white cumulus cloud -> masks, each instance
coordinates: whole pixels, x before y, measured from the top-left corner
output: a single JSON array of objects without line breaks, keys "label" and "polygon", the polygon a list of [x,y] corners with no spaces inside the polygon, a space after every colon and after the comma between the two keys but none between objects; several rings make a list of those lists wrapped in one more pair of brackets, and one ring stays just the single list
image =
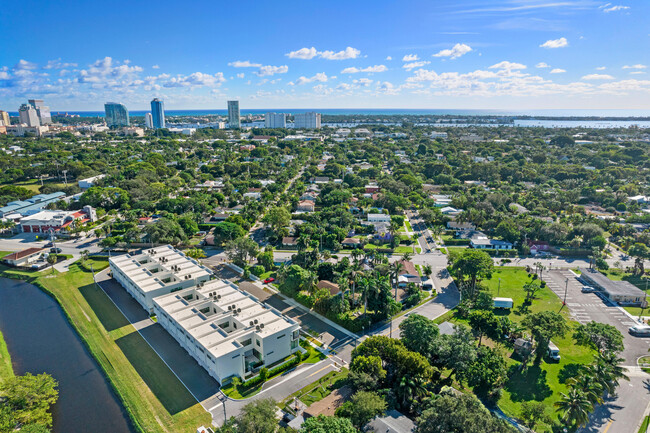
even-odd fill
[{"label": "white cumulus cloud", "polygon": [[550,71],[551,74],[555,74],[564,73],[566,72],[566,70],[559,68],[555,68]]},{"label": "white cumulus cloud", "polygon": [[298,50],[287,53],[286,56],[293,59],[301,59],[308,60],[317,57],[328,60],[335,60],[356,59],[361,53],[359,49],[348,47],[343,50],[337,52],[329,50],[323,51],[318,51],[315,47],[307,48],[306,47]]},{"label": "white cumulus cloud", "polygon": [[415,68],[421,67],[426,65],[430,63],[429,61],[417,61],[415,62],[405,63],[403,66],[403,68],[410,71],[411,70]]},{"label": "white cumulus cloud", "polygon": [[588,80],[592,81],[597,80],[613,80],[614,78],[613,76],[606,74],[589,74],[584,76],[580,79],[584,80]]},{"label": "white cumulus cloud", "polygon": [[375,66],[370,66],[365,68],[349,67],[341,71],[342,74],[369,73],[374,73],[383,72],[387,70],[387,67],[384,65],[373,65]]},{"label": "white cumulus cloud", "polygon": [[634,65],[625,65],[621,68],[624,69],[638,69],[636,70],[642,69],[646,69],[647,67],[646,65],[640,64],[636,64]]},{"label": "white cumulus cloud", "polygon": [[630,7],[629,6],[619,5],[612,5],[611,3],[607,3],[607,4],[600,6],[599,9],[602,9],[604,13],[607,13],[621,11],[630,9]]},{"label": "white cumulus cloud", "polygon": [[548,40],[544,43],[540,45],[540,47],[550,49],[561,48],[566,47],[569,45],[567,40],[565,37],[561,37],[561,38],[553,40]]},{"label": "white cumulus cloud", "polygon": [[526,69],[526,65],[524,65],[520,63],[511,62],[507,61],[503,61],[489,67],[489,69],[496,69],[511,70],[515,70]]},{"label": "white cumulus cloud", "polygon": [[405,55],[402,59],[403,62],[413,62],[419,60],[419,59],[418,55],[414,54],[407,54],[409,55]]},{"label": "white cumulus cloud", "polygon": [[544,62],[541,62],[539,63],[534,67],[539,68],[550,68],[550,64],[549,66],[548,64]]},{"label": "white cumulus cloud", "polygon": [[253,63],[247,60],[245,61],[240,61],[239,60],[228,63],[228,67],[229,66],[237,68],[242,68],[253,67],[258,68],[262,66],[262,64],[258,63]]},{"label": "white cumulus cloud", "polygon": [[432,55],[435,57],[447,57],[453,59],[458,58],[472,51],[472,49],[469,45],[461,43],[457,43],[450,49],[441,50],[441,51]]},{"label": "white cumulus cloud", "polygon": [[328,76],[323,72],[319,73],[318,73],[311,77],[307,77],[303,76],[299,77],[295,84],[300,85],[309,83],[314,82],[327,82],[328,80]]},{"label": "white cumulus cloud", "polygon": [[288,71],[288,65],[276,66],[266,65],[268,66],[261,66],[260,68],[255,74],[261,77],[266,76],[271,76],[275,74],[280,74],[287,73]]}]

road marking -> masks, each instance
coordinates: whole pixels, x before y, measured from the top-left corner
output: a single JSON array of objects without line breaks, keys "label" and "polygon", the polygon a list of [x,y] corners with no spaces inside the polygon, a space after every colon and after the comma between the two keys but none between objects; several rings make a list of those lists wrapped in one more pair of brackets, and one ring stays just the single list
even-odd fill
[{"label": "road marking", "polygon": [[306,377],[308,378],[315,375],[316,374],[317,374],[322,371],[330,367],[330,364],[329,364],[324,367],[313,373]]},{"label": "road marking", "polygon": [[606,427],[603,431],[602,433],[607,433],[607,432],[610,428],[613,422],[613,421],[611,418],[610,420]]}]

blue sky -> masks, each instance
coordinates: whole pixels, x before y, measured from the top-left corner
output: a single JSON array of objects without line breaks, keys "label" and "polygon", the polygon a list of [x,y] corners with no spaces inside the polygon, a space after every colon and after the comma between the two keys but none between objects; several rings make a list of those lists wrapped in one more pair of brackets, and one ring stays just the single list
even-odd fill
[{"label": "blue sky", "polygon": [[235,1],[166,1],[61,2],[24,0],[4,3],[0,17],[5,42],[0,53],[0,109],[15,111],[27,98],[42,98],[55,110],[101,110],[105,101],[124,102],[131,110],[146,109],[152,97],[164,98],[167,109],[224,109],[228,98],[240,99],[242,109],[251,108],[453,108],[522,109],[551,108],[650,109],[650,2],[642,0],[600,1],[582,0],[330,1],[239,2]]}]

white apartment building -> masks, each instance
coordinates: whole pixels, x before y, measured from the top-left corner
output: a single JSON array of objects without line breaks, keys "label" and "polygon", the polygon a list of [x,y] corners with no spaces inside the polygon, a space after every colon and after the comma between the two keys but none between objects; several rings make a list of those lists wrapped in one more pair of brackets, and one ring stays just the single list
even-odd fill
[{"label": "white apartment building", "polygon": [[293,320],[283,316],[277,311],[261,303],[255,298],[238,289],[236,285],[223,280],[213,280],[188,288],[155,298],[154,309],[158,321],[199,364],[214,378],[221,384],[227,379],[236,376],[242,378],[254,367],[269,366],[282,360],[299,350],[300,326]]},{"label": "white apartment building", "polygon": [[385,222],[390,223],[391,221],[391,216],[386,214],[368,214],[367,217],[367,221],[370,222]]},{"label": "white apartment building", "polygon": [[279,113],[269,112],[265,114],[265,128],[286,128],[286,113]]},{"label": "white apartment building", "polygon": [[298,129],[321,129],[321,114],[314,112],[307,112],[305,113],[296,113],[294,116],[294,127]]},{"label": "white apartment building", "polygon": [[151,314],[154,307],[153,298],[190,287],[210,280],[213,274],[210,270],[171,246],[167,245],[144,250],[140,254],[116,256],[109,258],[110,267],[113,276],[144,309]]}]

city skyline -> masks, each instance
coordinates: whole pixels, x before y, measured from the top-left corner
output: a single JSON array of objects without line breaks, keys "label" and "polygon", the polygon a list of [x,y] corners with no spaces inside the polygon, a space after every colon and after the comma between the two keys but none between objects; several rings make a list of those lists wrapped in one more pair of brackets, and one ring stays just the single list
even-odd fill
[{"label": "city skyline", "polygon": [[[118,1],[113,12],[92,4],[83,8],[32,1],[26,7],[8,4],[0,22],[6,34],[18,34],[20,17],[28,12],[35,37],[19,39],[0,53],[0,99],[5,110],[14,111],[27,98],[45,99],[53,111],[100,110],[103,102],[117,100],[134,110],[146,110],[149,101],[156,96],[175,109],[208,109],[225,107],[227,100],[241,100],[241,105],[252,109],[331,108],[568,109],[649,109],[650,81],[647,76],[649,37],[644,18],[650,13],[650,5],[637,1],[612,3],[583,0],[552,2],[537,0],[502,0],[485,3],[463,0],[452,5],[410,0],[397,8],[387,2],[361,2],[341,8],[294,8],[292,3],[260,6],[244,11],[231,4],[218,5],[220,14],[209,13],[218,7],[208,2],[194,2],[193,10],[204,11],[190,16],[165,1],[155,10],[129,3],[126,25],[109,40],[94,29],[109,22],[121,7]],[[153,44],[148,23],[174,21],[174,29]],[[272,23],[275,28],[292,28],[292,34],[269,34],[263,23]],[[58,34],[60,41],[53,49],[37,42]],[[208,20],[218,33],[203,32]],[[239,29],[237,23],[246,21],[258,24]],[[221,34],[237,35],[225,43]],[[92,27],[86,17],[94,16]]]}]

